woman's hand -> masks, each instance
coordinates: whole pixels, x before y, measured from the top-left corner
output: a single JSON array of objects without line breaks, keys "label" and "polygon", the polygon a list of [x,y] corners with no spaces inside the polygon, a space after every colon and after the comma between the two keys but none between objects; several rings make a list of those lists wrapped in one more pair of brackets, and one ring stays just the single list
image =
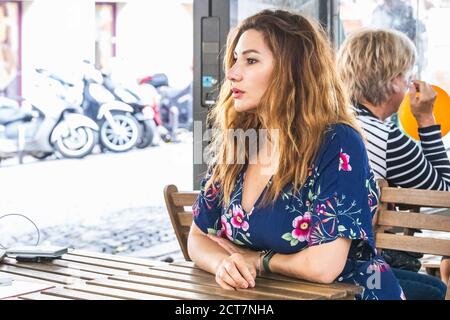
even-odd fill
[{"label": "woman's hand", "polygon": [[256,270],[255,265],[249,264],[247,259],[240,253],[234,253],[229,256],[223,259],[217,268],[215,278],[216,282],[223,288],[229,290],[234,290],[237,288],[246,288],[255,286]]},{"label": "woman's hand", "polygon": [[255,287],[255,279],[260,267],[260,253],[249,249],[238,246],[226,239],[208,234],[208,238],[209,238],[218,244],[230,254],[230,256],[224,259],[218,267],[216,271],[216,280],[221,287],[227,289]]},{"label": "woman's hand", "polygon": [[[411,111],[417,121],[419,128],[423,127],[427,127],[436,124],[435,119],[433,113],[434,104],[436,99],[437,94],[430,85],[422,81],[414,80],[409,88],[410,102]],[[415,94],[419,91],[419,95]]]}]

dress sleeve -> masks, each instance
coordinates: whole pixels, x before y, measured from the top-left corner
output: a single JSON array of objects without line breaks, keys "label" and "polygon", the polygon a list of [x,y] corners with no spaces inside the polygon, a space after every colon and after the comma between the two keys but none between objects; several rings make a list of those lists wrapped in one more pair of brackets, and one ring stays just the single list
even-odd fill
[{"label": "dress sleeve", "polygon": [[308,245],[312,246],[330,242],[340,237],[366,242],[375,249],[372,226],[372,218],[376,211],[378,203],[378,191],[371,168],[370,168],[366,149],[361,137],[353,128],[343,125],[337,125],[329,134],[322,147],[323,151],[319,156],[314,175],[314,184],[309,193],[308,199],[311,222],[311,226]]},{"label": "dress sleeve", "polygon": [[200,189],[200,193],[192,207],[193,215],[193,219],[196,225],[205,233],[209,233],[216,234],[221,228],[220,218],[222,209],[222,194],[220,185],[216,183],[212,185],[205,191],[205,186],[212,174],[212,168],[209,168],[205,177],[201,180]]}]

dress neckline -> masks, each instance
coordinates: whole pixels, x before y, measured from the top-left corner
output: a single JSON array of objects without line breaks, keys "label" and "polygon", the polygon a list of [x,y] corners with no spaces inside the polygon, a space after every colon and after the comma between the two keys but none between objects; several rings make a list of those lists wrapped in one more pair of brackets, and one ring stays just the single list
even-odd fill
[{"label": "dress neckline", "polygon": [[245,165],[241,172],[240,181],[241,187],[241,191],[239,195],[239,204],[242,209],[243,213],[246,215],[250,215],[252,214],[266,192],[268,187],[271,185],[273,177],[273,175],[272,175],[262,191],[253,205],[250,211],[248,212],[244,209],[242,203],[243,197],[244,185],[245,177],[248,166],[248,164],[245,164]]}]

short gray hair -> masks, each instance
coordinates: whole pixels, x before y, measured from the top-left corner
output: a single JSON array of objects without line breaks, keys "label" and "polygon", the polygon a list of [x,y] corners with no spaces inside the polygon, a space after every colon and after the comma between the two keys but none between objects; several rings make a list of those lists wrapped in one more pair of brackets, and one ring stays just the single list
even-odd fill
[{"label": "short gray hair", "polygon": [[347,88],[350,97],[354,103],[365,100],[375,105],[385,102],[394,91],[392,87],[392,80],[398,76],[407,72],[412,69],[415,63],[417,54],[413,42],[404,34],[394,30],[374,29],[363,29],[350,35],[344,42],[339,50],[337,59],[338,71]]}]

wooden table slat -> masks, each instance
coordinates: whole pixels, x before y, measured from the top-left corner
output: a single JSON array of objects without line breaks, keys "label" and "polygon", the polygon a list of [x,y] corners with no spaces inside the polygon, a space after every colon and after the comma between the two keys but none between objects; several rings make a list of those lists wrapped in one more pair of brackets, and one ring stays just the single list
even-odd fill
[{"label": "wooden table slat", "polygon": [[[307,284],[299,283],[292,283],[261,278],[256,278],[256,287],[251,290],[260,292],[260,289],[265,288],[271,293],[276,294],[272,289],[279,289],[279,292],[286,296],[290,296],[293,295],[295,297],[302,293],[306,293],[325,297],[329,299],[336,299],[345,298],[347,294],[346,290],[343,289],[339,290],[331,288],[325,288]],[[130,275],[154,277],[171,280],[175,280],[208,285],[217,286],[216,282],[213,275],[204,273],[209,277],[201,277],[199,280],[198,276],[192,275],[184,275],[167,271],[153,270],[147,270],[145,271],[131,271]],[[284,292],[283,290],[288,291],[290,292]]]},{"label": "wooden table slat", "polygon": [[[281,275],[270,273],[264,273],[259,277],[275,280],[312,285],[314,286],[321,287],[336,289],[345,289],[347,292],[347,294],[354,295],[362,292],[362,288],[356,285],[344,283],[339,283],[325,284],[315,283],[293,278],[288,277]],[[177,267],[188,268],[198,270],[194,262],[190,261],[182,261],[176,262],[170,264]]]},{"label": "wooden table slat", "polygon": [[46,272],[27,269],[16,266],[11,266],[0,264],[0,270],[4,271],[8,273],[20,275],[25,276],[31,278],[40,279],[61,284],[72,284],[77,281],[82,281],[76,278],[58,275]]},{"label": "wooden table slat", "polygon": [[25,300],[74,300],[72,299],[61,297],[51,295],[47,295],[40,292],[36,292],[38,293],[34,293],[22,295],[21,294],[20,299]]},{"label": "wooden table slat", "polygon": [[10,277],[15,280],[19,280],[38,283],[49,285],[53,285],[56,286],[61,284],[59,283],[45,280],[33,278],[16,274],[8,273],[9,272],[0,271],[0,276]]},{"label": "wooden table slat", "polygon": [[99,275],[106,275],[104,276],[112,275],[120,273],[125,273],[126,275],[127,271],[126,270],[120,271],[121,270],[106,267],[102,267],[93,265],[89,265],[89,264],[63,260],[59,259],[57,259],[44,263],[46,264],[64,267],[68,268],[69,267],[80,270],[95,273]]},{"label": "wooden table slat", "polygon": [[123,271],[130,271],[132,270],[140,267],[139,265],[132,264],[130,263],[118,262],[102,259],[88,257],[80,256],[69,254],[65,254],[62,256],[62,260],[83,263],[96,266],[105,267],[106,267]]},{"label": "wooden table slat", "polygon": [[51,289],[45,290],[41,292],[44,295],[48,295],[52,296],[72,299],[81,300],[121,300],[123,299],[103,295],[85,292],[75,290],[71,290],[66,288],[53,288]]},{"label": "wooden table slat", "polygon": [[65,288],[91,293],[97,294],[124,299],[147,300],[177,300],[174,298],[170,298],[163,296],[143,293],[126,290],[116,289],[109,287],[94,285],[84,284],[86,285],[75,285],[65,286]]},{"label": "wooden table slat", "polygon": [[60,266],[43,263],[18,262],[14,259],[8,258],[3,259],[3,264],[12,266],[16,266],[21,268],[39,271],[47,272],[53,274],[63,275],[86,280],[93,280],[102,277],[106,277],[106,275],[101,275],[97,273],[88,272],[80,270],[75,269],[72,267],[60,267]]},{"label": "wooden table slat", "polygon": [[222,297],[212,295],[208,293],[198,293],[180,290],[165,288],[163,287],[146,285],[134,283],[128,283],[121,281],[112,280],[108,279],[109,280],[98,280],[88,281],[87,283],[91,285],[96,285],[119,289],[127,290],[132,291],[159,295],[171,298],[183,299],[194,300],[208,300],[227,299]]},{"label": "wooden table slat", "polygon": [[157,265],[164,264],[164,262],[156,261],[150,261],[146,259],[137,258],[124,256],[114,255],[102,253],[88,251],[80,250],[73,250],[68,253],[74,255],[87,257],[100,259],[115,262],[131,263],[137,265],[147,267],[151,267]]},{"label": "wooden table slat", "polygon": [[166,273],[159,271],[155,271],[152,273],[148,273],[147,276],[137,276],[133,275],[127,276],[112,276],[108,278],[112,279],[129,282],[144,284],[184,290],[201,293],[206,292],[216,295],[218,295],[232,299],[285,299],[289,300],[300,299],[321,299],[321,295],[312,294],[301,292],[291,292],[277,288],[270,288],[269,290],[257,287],[248,289],[237,289],[238,292],[234,291],[225,290],[219,287],[212,276],[209,278],[200,278],[188,275]]}]

